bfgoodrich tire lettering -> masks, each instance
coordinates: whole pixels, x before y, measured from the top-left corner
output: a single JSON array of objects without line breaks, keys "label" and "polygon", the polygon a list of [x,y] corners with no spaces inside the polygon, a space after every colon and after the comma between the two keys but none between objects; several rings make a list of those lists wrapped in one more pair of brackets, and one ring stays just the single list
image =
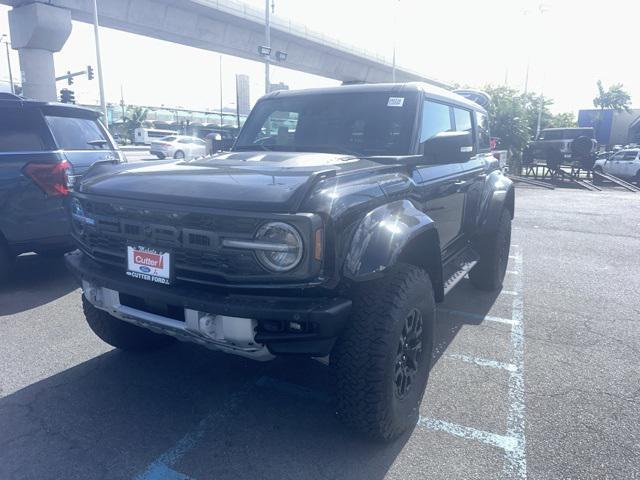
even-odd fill
[{"label": "bfgoodrich tire lettering", "polygon": [[110,315],[106,312],[93,306],[83,295],[82,298],[83,308],[87,322],[94,333],[105,342],[114,347],[124,350],[140,351],[156,349],[172,343],[175,340],[171,337],[154,333],[150,331],[118,319]]},{"label": "bfgoodrich tire lettering", "polygon": [[[428,274],[422,269],[409,265],[399,265],[383,278],[357,287],[354,297],[353,312],[350,324],[338,341],[331,356],[331,363],[336,375],[338,414],[346,425],[371,438],[388,441],[397,437],[415,425],[419,415],[419,407],[425,390],[430,368],[435,318],[435,305],[432,286]],[[409,333],[411,324],[416,321],[418,315],[420,325],[413,323],[413,336]],[[403,355],[407,363],[402,364]]]},{"label": "bfgoodrich tire lettering", "polygon": [[473,285],[478,289],[490,291],[497,290],[502,287],[508,261],[511,236],[511,214],[507,209],[503,209],[496,230],[480,237],[475,241],[475,246],[480,256],[479,262],[469,273],[469,277]]}]

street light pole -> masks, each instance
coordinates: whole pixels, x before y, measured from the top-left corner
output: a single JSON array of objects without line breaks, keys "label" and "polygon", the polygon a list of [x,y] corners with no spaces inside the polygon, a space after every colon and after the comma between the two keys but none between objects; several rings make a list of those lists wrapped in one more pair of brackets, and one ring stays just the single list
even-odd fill
[{"label": "street light pole", "polygon": [[[269,6],[270,0],[265,0],[265,35],[266,47],[270,48],[270,4]],[[270,56],[265,54],[265,94],[268,94],[270,89]]]},{"label": "street light pole", "polygon": [[223,124],[223,111],[222,113],[223,105],[223,97],[222,76],[222,57],[220,53],[219,58],[219,72],[220,94],[220,127],[222,130]]},{"label": "street light pole", "polygon": [[104,86],[103,74],[101,58],[101,54],[99,34],[98,12],[97,5],[97,0],[93,0],[93,24],[94,28],[95,44],[97,65],[97,69],[99,85],[100,102],[104,117],[105,126],[108,128],[108,121],[107,108],[105,99]]},{"label": "street light pole", "polygon": [[9,42],[6,34],[3,34],[0,38],[0,39],[4,38],[5,43],[7,60],[9,77],[10,83],[11,93],[15,95],[15,87],[14,89],[12,70],[10,57]]}]

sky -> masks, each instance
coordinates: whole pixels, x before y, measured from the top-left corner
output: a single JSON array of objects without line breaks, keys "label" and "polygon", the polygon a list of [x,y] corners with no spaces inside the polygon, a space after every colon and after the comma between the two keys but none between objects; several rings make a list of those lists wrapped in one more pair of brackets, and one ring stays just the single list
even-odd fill
[{"label": "sky", "polygon": [[[487,84],[505,84],[518,89],[524,89],[527,63],[530,71],[528,85],[530,91],[542,92],[556,102],[552,108],[555,113],[592,107],[592,100],[596,93],[596,80],[601,79],[606,85],[622,82],[636,104],[640,107],[640,79],[637,73],[637,28],[613,28],[626,18],[640,19],[640,2],[632,0],[545,0],[540,14],[540,0],[301,0],[275,0],[275,16],[324,33],[341,41],[391,58],[395,42],[397,64],[448,82],[477,87]],[[251,77],[251,99],[254,103],[264,90],[264,66],[259,63],[104,28],[101,37],[107,102],[120,102],[121,89],[126,103],[205,109],[220,107],[220,57],[222,61],[222,104],[230,107],[235,99],[235,73],[245,73]],[[96,66],[92,26],[74,21],[72,33],[63,50],[54,56],[57,75],[84,69],[89,64]],[[271,83],[285,82],[294,88],[335,85],[336,81],[272,66]],[[79,77],[72,86],[80,103],[98,104],[98,82]],[[9,7],[0,6],[0,34],[9,32],[7,14]],[[0,81],[8,79],[6,58],[2,50],[0,57]],[[11,58],[15,76],[19,65],[17,52],[12,51]],[[263,9],[264,0],[246,0],[247,4]]]}]

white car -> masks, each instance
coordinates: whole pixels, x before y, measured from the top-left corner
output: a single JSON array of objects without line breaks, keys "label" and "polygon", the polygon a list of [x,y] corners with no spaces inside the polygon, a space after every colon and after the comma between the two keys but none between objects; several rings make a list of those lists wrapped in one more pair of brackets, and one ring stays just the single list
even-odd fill
[{"label": "white car", "polygon": [[167,158],[184,159],[190,159],[206,155],[206,142],[200,138],[188,136],[176,135],[172,135],[161,138],[152,142],[150,148],[150,153],[161,159]]},{"label": "white car", "polygon": [[[594,171],[598,171],[635,182],[640,186],[640,148],[624,149],[619,151],[612,155],[607,159],[600,159],[595,162]],[[599,177],[596,174],[596,181]]]}]

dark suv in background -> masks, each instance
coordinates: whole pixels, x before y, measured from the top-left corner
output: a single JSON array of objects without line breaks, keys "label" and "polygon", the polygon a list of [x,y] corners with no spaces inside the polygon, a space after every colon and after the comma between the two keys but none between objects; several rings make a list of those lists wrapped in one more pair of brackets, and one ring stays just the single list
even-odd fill
[{"label": "dark suv in background", "polygon": [[96,161],[123,162],[124,158],[107,131],[98,120],[98,113],[93,110],[73,105],[41,102],[29,100],[7,93],[0,93],[0,281],[7,277],[13,258],[21,253],[32,252],[43,254],[61,253],[73,249],[68,218],[64,207],[70,186]]}]

